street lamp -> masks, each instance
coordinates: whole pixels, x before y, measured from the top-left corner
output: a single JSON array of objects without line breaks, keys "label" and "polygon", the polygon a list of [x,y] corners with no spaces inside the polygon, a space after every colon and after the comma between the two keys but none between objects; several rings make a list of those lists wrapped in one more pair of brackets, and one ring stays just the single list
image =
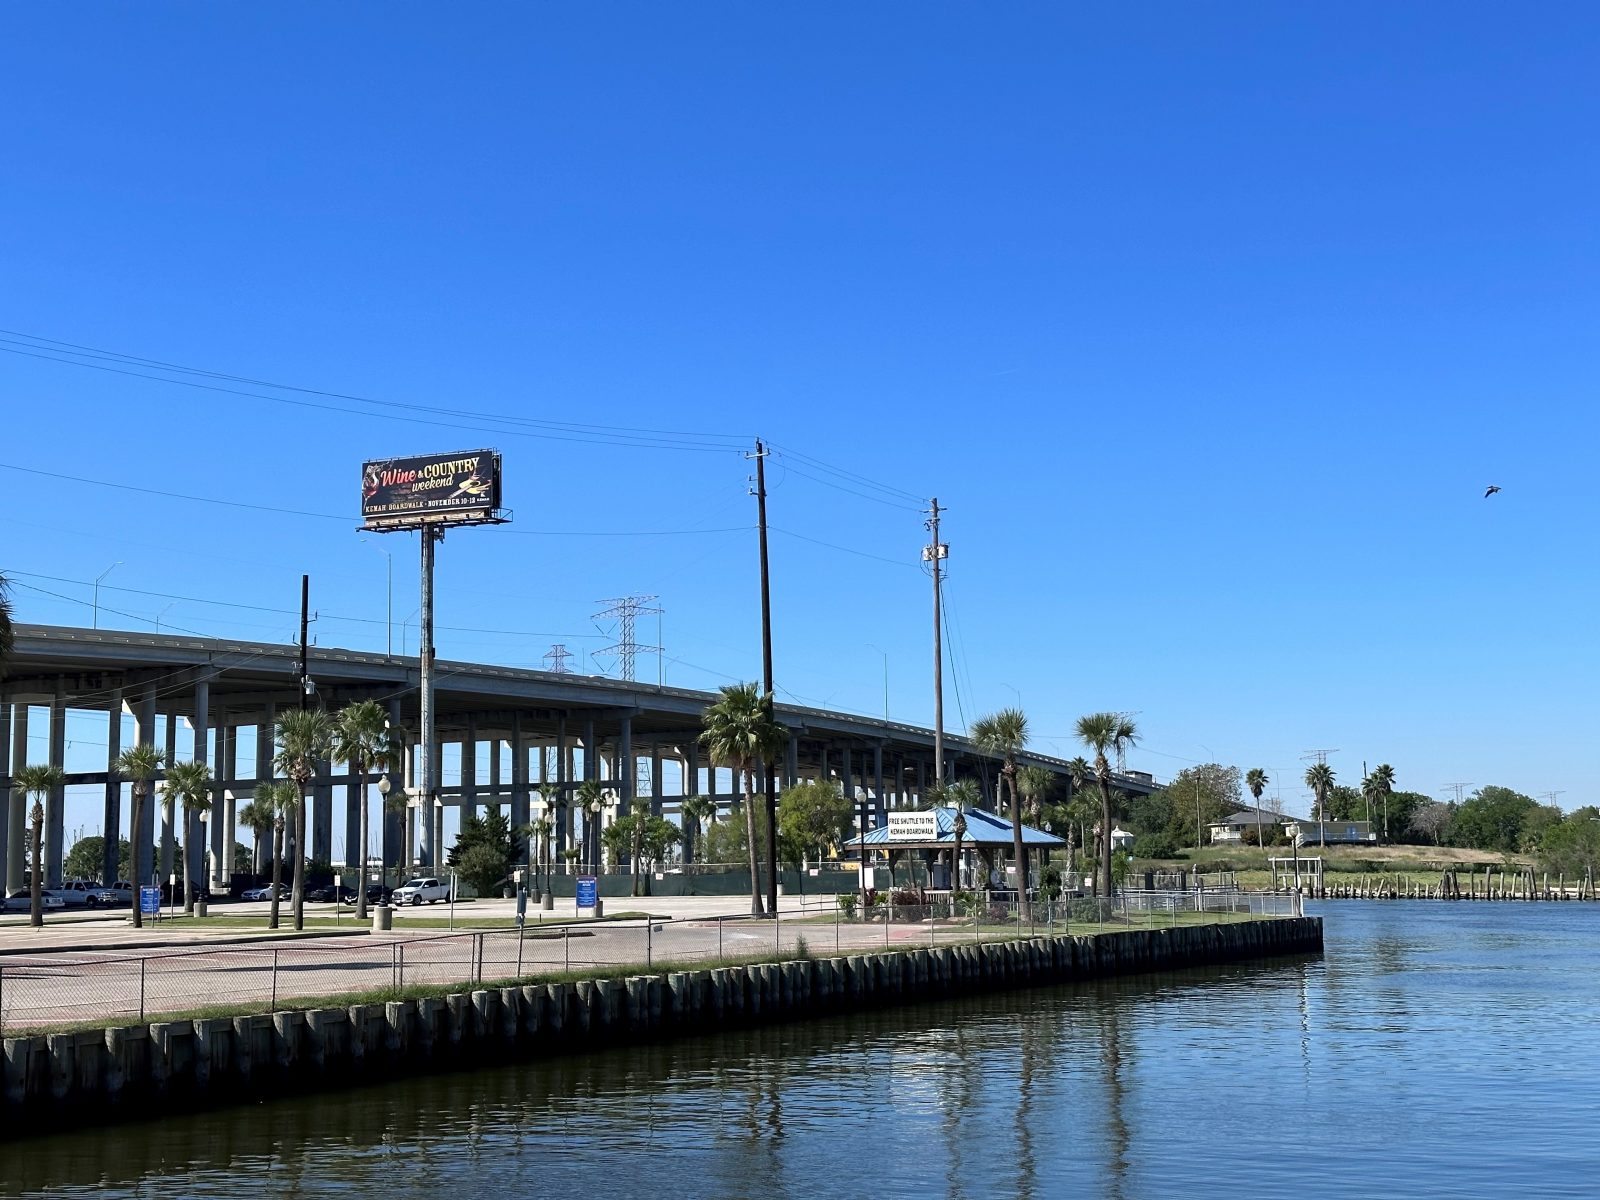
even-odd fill
[{"label": "street lamp", "polygon": [[889,695],[889,677],[887,653],[874,644],[867,643],[866,647],[877,651],[882,656],[883,662],[884,719],[885,727],[890,723]]},{"label": "street lamp", "polygon": [[393,611],[392,564],[392,554],[387,550],[363,537],[358,539],[384,555],[387,561],[387,597],[386,620],[386,656],[392,657],[392,615]]},{"label": "street lamp", "polygon": [[98,593],[101,582],[118,566],[123,565],[122,560],[115,562],[97,577],[94,582],[92,628],[98,629]]}]

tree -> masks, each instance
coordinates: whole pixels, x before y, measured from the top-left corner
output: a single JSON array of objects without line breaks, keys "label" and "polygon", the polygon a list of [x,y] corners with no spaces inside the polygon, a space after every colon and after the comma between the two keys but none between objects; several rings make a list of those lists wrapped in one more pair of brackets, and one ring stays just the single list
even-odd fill
[{"label": "tree", "polygon": [[714,765],[731,767],[741,783],[751,877],[751,911],[754,916],[764,915],[760,876],[756,856],[757,839],[753,811],[755,774],[782,753],[788,744],[788,731],[773,718],[769,697],[762,694],[754,682],[722,686],[721,698],[706,709],[700,739]]},{"label": "tree", "polygon": [[1455,815],[1451,805],[1430,799],[1415,809],[1409,824],[1411,830],[1431,840],[1434,845],[1440,845],[1449,830]]},{"label": "tree", "polygon": [[1266,845],[1266,840],[1260,805],[1261,797],[1270,780],[1265,770],[1255,766],[1247,771],[1245,777],[1245,785],[1252,795],[1255,807],[1258,845]]},{"label": "tree", "polygon": [[1237,811],[1242,804],[1240,774],[1237,768],[1214,763],[1196,765],[1183,769],[1164,789],[1172,801],[1168,824],[1162,830],[1175,845],[1188,845],[1192,836],[1196,845],[1202,844],[1205,825],[1218,822]]},{"label": "tree", "polygon": [[1490,785],[1478,789],[1457,810],[1450,830],[1450,841],[1456,845],[1505,853],[1515,852],[1520,844],[1523,822],[1538,805],[1532,798],[1505,787]]},{"label": "tree", "polygon": [[780,845],[794,849],[794,861],[802,862],[813,847],[819,851],[819,857],[849,837],[853,805],[837,781],[824,779],[800,783],[783,791],[779,799],[779,821]]},{"label": "tree", "polygon": [[1320,823],[1328,818],[1327,806],[1329,797],[1335,785],[1336,780],[1334,770],[1323,760],[1308,767],[1304,777],[1306,786],[1313,792],[1315,798],[1313,818]]},{"label": "tree", "polygon": [[[64,864],[64,873],[68,878],[81,879],[97,879],[103,875],[106,858],[105,839],[98,834],[79,838],[67,853]],[[119,839],[116,868],[112,878],[100,880],[108,886],[119,879],[131,879],[130,845],[127,839]]]},{"label": "tree", "polygon": [[455,868],[462,879],[469,883],[479,896],[488,896],[512,875],[521,856],[518,833],[498,808],[491,808],[481,815],[474,813],[463,818],[457,840],[446,856],[446,864]]},{"label": "tree", "polygon": [[45,816],[43,800],[65,784],[65,774],[58,766],[38,764],[21,767],[14,774],[12,784],[33,800],[31,812],[31,841],[30,924],[35,927],[42,927],[42,891],[43,871],[42,856]]},{"label": "tree", "polygon": [[131,786],[132,806],[130,825],[130,860],[134,868],[129,877],[135,887],[132,908],[132,922],[135,927],[142,927],[142,916],[138,893],[139,886],[143,881],[136,876],[140,868],[142,827],[144,803],[152,781],[163,765],[162,756],[153,744],[146,743],[124,750],[115,761],[114,770],[119,777],[129,780]]},{"label": "tree", "polygon": [[263,846],[264,838],[270,833],[275,819],[275,814],[270,807],[253,799],[238,812],[237,820],[252,831],[254,843],[254,852],[249,870],[253,874],[262,874]]},{"label": "tree", "polygon": [[1563,819],[1561,810],[1553,804],[1538,806],[1528,811],[1523,819],[1519,837],[1519,849],[1525,853],[1537,854],[1541,852],[1545,841],[1552,831],[1561,824]]},{"label": "tree", "polygon": [[1110,758],[1137,744],[1137,730],[1132,720],[1118,713],[1102,712],[1083,716],[1077,722],[1076,735],[1083,744],[1094,752],[1094,768],[1102,799],[1100,848],[1102,878],[1107,896],[1111,895],[1113,860],[1110,837],[1112,829],[1112,805],[1110,783]]},{"label": "tree", "polygon": [[1363,784],[1363,789],[1369,793],[1373,803],[1379,806],[1381,817],[1382,839],[1386,843],[1390,840],[1389,823],[1389,802],[1394,793],[1395,772],[1393,767],[1386,763],[1381,763],[1370,772]]},{"label": "tree", "polygon": [[641,828],[637,843],[640,852],[646,860],[646,869],[651,871],[665,859],[672,846],[682,839],[682,831],[671,822],[654,814],[642,813]]},{"label": "tree", "polygon": [[369,810],[366,777],[374,771],[391,769],[393,748],[388,719],[382,705],[377,700],[364,700],[347,706],[338,713],[333,722],[333,754],[348,765],[360,781],[355,785],[359,790],[357,872],[357,921],[365,920],[367,913],[366,881],[369,838]]},{"label": "tree", "polygon": [[1591,878],[1600,867],[1600,818],[1600,811],[1590,805],[1571,812],[1560,824],[1547,830],[1541,840],[1539,852],[1541,868],[1548,872],[1581,880]]},{"label": "tree", "polygon": [[[714,798],[696,795],[686,798],[680,806],[680,814],[685,826],[686,841],[690,849],[690,857],[702,831],[710,824],[715,822],[718,805]],[[701,861],[705,861],[703,845],[700,852]]]},{"label": "tree", "polygon": [[288,816],[295,806],[295,790],[293,785],[285,780],[257,784],[253,792],[253,806],[258,806],[263,813],[270,814],[273,833],[271,853],[271,872],[272,884],[269,914],[269,928],[279,928],[281,878],[285,846],[285,830]]},{"label": "tree", "polygon": [[[193,816],[210,809],[212,788],[209,766],[200,762],[179,762],[170,767],[162,786],[163,793],[169,801],[175,801],[181,808],[184,818],[185,843],[189,842],[193,831]],[[186,845],[183,852],[184,914],[192,917],[194,909],[191,870],[192,848]]]},{"label": "tree", "polygon": [[[599,859],[598,848],[599,839],[595,835],[595,830],[606,800],[605,792],[597,779],[586,779],[579,784],[574,797],[582,815],[582,830],[583,846],[580,856],[594,852],[595,860]],[[587,864],[598,873],[599,862]]]},{"label": "tree", "polygon": [[1022,803],[1017,783],[1017,757],[1026,747],[1028,741],[1027,718],[1020,709],[1008,708],[978,719],[970,728],[970,739],[980,752],[1001,758],[1000,776],[1002,785],[1010,793],[1013,834],[1013,852],[1017,873],[1017,883],[1022,919],[1027,920],[1032,916],[1028,894],[1028,873],[1022,833]]},{"label": "tree", "polygon": [[1016,783],[1026,805],[1025,817],[1028,821],[1035,824],[1039,821],[1044,799],[1055,785],[1056,775],[1048,769],[1037,765],[1022,766],[1017,772]]},{"label": "tree", "polygon": [[295,786],[295,854],[291,899],[295,930],[303,929],[304,889],[306,853],[306,801],[309,788],[319,764],[331,756],[334,736],[333,720],[326,711],[315,707],[282,712],[277,721],[277,753],[273,763]]}]

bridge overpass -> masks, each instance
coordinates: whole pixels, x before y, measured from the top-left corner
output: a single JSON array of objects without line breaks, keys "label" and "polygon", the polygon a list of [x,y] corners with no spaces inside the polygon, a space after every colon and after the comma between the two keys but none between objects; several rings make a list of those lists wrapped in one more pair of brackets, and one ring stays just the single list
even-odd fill
[{"label": "bridge overpass", "polygon": [[[414,773],[419,723],[418,658],[312,646],[308,658],[318,702],[333,710],[366,698],[384,703],[408,750],[393,783],[404,804],[384,805],[367,856],[426,869],[442,862],[444,806],[458,807],[462,815],[499,806],[518,827],[539,811],[541,783],[568,793],[585,780],[597,780],[616,797],[617,816],[648,800],[652,812],[672,818],[686,796],[705,795],[731,802],[737,786],[726,769],[713,769],[696,743],[702,713],[718,693],[596,677],[436,659],[435,803],[425,798]],[[195,818],[186,838],[194,878],[222,890],[232,873],[238,803],[272,775],[272,727],[278,711],[299,705],[298,646],[195,637],[22,624],[0,693],[0,851],[8,889],[23,887],[26,798],[10,785],[12,772],[28,761],[29,730],[46,723],[49,762],[66,769],[67,714],[95,713],[105,726],[106,768],[70,771],[67,784],[103,790],[103,829],[129,835],[129,789],[108,768],[126,745],[154,743],[172,757],[207,761],[218,786],[211,812]],[[888,810],[920,807],[933,780],[932,729],[840,712],[778,703],[775,716],[791,733],[777,771],[780,788],[802,780],[834,777],[853,795],[865,794],[876,825]],[[312,783],[307,816],[308,855],[315,862],[340,863],[359,845],[359,808],[378,779],[326,762]],[[173,872],[174,814],[156,795],[145,803],[139,879]],[[945,736],[946,769],[991,791],[998,764],[961,737]],[[45,873],[50,886],[61,882],[66,791],[60,789],[46,801]],[[577,844],[577,806],[567,806],[555,830],[556,852]],[[1121,790],[1147,793],[1157,785],[1149,775],[1130,773],[1116,779]],[[1066,776],[1067,760],[1029,752],[1020,760]],[[459,782],[440,787],[445,747],[459,760]],[[116,838],[107,837],[106,879],[115,877]]]}]

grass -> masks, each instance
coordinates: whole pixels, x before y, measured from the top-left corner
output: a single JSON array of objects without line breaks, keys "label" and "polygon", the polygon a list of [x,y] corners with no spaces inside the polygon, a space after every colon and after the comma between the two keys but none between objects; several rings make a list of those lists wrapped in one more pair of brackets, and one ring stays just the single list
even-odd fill
[{"label": "grass", "polygon": [[[529,920],[526,927],[530,930],[546,927],[601,924],[614,921],[641,920],[654,916],[644,911],[625,911],[594,918],[560,918],[541,921]],[[190,926],[209,928],[234,928],[264,930],[267,926],[266,917],[222,916],[183,918]],[[339,918],[306,916],[303,922],[306,928],[331,929],[338,928],[361,932],[370,929],[370,921],[359,921],[353,915]],[[517,927],[514,917],[502,918],[456,918],[452,923],[455,930],[513,930]],[[423,929],[442,930],[452,928],[451,919],[444,917],[397,917],[393,924],[396,931]],[[286,928],[292,929],[292,916],[280,917],[280,932]]]}]

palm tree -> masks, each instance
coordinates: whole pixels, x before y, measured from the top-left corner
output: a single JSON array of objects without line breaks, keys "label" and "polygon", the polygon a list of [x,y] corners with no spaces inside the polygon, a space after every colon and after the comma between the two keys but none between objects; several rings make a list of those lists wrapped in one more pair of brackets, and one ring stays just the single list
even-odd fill
[{"label": "palm tree", "polygon": [[139,886],[143,881],[138,878],[141,859],[141,839],[145,798],[149,792],[151,782],[163,767],[163,758],[160,751],[152,744],[146,743],[124,750],[115,761],[114,768],[117,775],[128,780],[131,784],[132,806],[130,825],[130,861],[132,865],[134,892],[132,907],[132,922],[135,927],[142,927],[142,914],[139,899]]},{"label": "palm tree", "polygon": [[65,775],[61,768],[51,765],[30,765],[18,769],[14,776],[14,785],[34,801],[31,812],[32,836],[32,856],[30,890],[30,924],[35,927],[42,927],[42,851],[45,817],[43,800],[65,783]]},{"label": "palm tree", "polygon": [[[1017,885],[1022,918],[1027,921],[1031,915],[1027,889],[1027,865],[1023,842],[1021,800],[1017,784],[1017,769],[1016,757],[1026,746],[1028,739],[1026,715],[1019,709],[1007,708],[978,720],[971,726],[970,739],[981,752],[1001,758],[1000,778],[1003,786],[1010,794],[1013,831],[1013,850],[1017,873]],[[997,802],[1001,789],[997,788]]]},{"label": "palm tree", "polygon": [[[538,843],[535,856],[538,869],[549,868],[549,874],[553,874],[554,831],[563,824],[568,798],[565,788],[551,780],[537,784],[535,790],[544,803],[546,816],[540,821],[534,822],[533,834]],[[541,823],[544,827],[540,833]]]},{"label": "palm tree", "polygon": [[274,823],[275,816],[271,809],[260,801],[254,799],[238,812],[238,821],[252,831],[254,842],[252,858],[252,872],[259,876],[262,872],[263,848],[263,839],[270,831]]},{"label": "palm tree", "polygon": [[[761,885],[757,859],[757,843],[753,803],[756,772],[777,759],[788,744],[788,731],[773,718],[770,697],[763,694],[754,682],[722,686],[720,700],[708,707],[702,716],[703,729],[699,740],[706,749],[714,766],[731,766],[741,783],[751,878],[752,916],[764,916]],[[865,867],[866,849],[862,847],[862,862]]]},{"label": "palm tree", "polygon": [[294,785],[296,791],[295,820],[295,853],[291,899],[295,930],[303,930],[304,874],[306,855],[306,798],[311,781],[315,776],[318,764],[331,756],[334,736],[334,721],[323,709],[308,708],[289,711],[280,715],[277,724],[278,752],[273,763]]},{"label": "palm tree", "polygon": [[253,806],[259,806],[264,814],[270,814],[273,831],[273,841],[271,853],[271,869],[272,883],[269,918],[269,928],[279,928],[280,893],[285,836],[286,815],[294,807],[295,793],[293,785],[285,781],[257,784],[253,792]]},{"label": "palm tree", "polygon": [[1037,823],[1040,818],[1042,801],[1053,785],[1055,777],[1053,773],[1045,767],[1034,765],[1020,767],[1016,775],[1016,784],[1026,804],[1026,819],[1032,823]]},{"label": "palm tree", "polygon": [[1374,797],[1382,802],[1383,822],[1383,838],[1385,843],[1389,843],[1389,834],[1387,812],[1387,800],[1393,792],[1395,775],[1394,768],[1390,765],[1385,763],[1373,768],[1368,778],[1371,784]]},{"label": "palm tree", "polygon": [[696,795],[685,799],[680,806],[681,820],[692,823],[692,836],[688,845],[691,858],[696,844],[701,845],[701,858],[704,862],[704,851],[700,836],[715,822],[718,806],[714,798]]},{"label": "palm tree", "polygon": [[194,815],[210,810],[212,787],[209,766],[200,762],[181,762],[170,766],[162,785],[163,794],[168,801],[181,806],[184,815],[182,847],[184,886],[184,910],[186,916],[193,916],[193,894],[191,872],[191,861],[195,853]]},{"label": "palm tree", "polygon": [[[581,782],[575,791],[574,800],[579,806],[582,819],[582,853],[580,860],[594,849],[594,859],[599,860],[598,845],[598,827],[599,815],[605,805],[605,791],[597,779],[588,779]],[[597,873],[599,865],[596,861],[586,864]]]},{"label": "palm tree", "polygon": [[[1319,762],[1310,766],[1305,773],[1305,784],[1315,795],[1315,815],[1320,827],[1326,816],[1327,800],[1335,785],[1335,775],[1331,767],[1325,762]],[[1319,831],[1319,844],[1321,839]]]},{"label": "palm tree", "polygon": [[348,765],[357,780],[353,785],[359,793],[357,868],[357,921],[365,920],[367,915],[367,849],[369,842],[369,810],[366,777],[377,769],[391,769],[392,741],[384,708],[375,699],[349,704],[336,715],[333,725],[333,754]]},{"label": "palm tree", "polygon": [[952,891],[961,890],[961,861],[962,843],[969,827],[965,814],[968,809],[978,807],[982,798],[979,789],[971,780],[961,780],[947,785],[935,785],[930,794],[935,804],[940,804],[953,808],[955,812],[953,823],[954,842],[952,862]]},{"label": "palm tree", "polygon": [[1094,769],[1102,799],[1100,850],[1100,870],[1106,896],[1110,897],[1112,886],[1112,849],[1111,845],[1112,815],[1110,759],[1137,744],[1137,731],[1133,722],[1120,713],[1101,712],[1080,717],[1076,726],[1076,735],[1081,742],[1094,753]]},{"label": "palm tree", "polygon": [[1263,824],[1261,816],[1260,800],[1263,793],[1270,780],[1264,769],[1256,767],[1248,770],[1245,779],[1246,786],[1254,798],[1257,818],[1258,845],[1264,848],[1266,844],[1264,839]]}]

